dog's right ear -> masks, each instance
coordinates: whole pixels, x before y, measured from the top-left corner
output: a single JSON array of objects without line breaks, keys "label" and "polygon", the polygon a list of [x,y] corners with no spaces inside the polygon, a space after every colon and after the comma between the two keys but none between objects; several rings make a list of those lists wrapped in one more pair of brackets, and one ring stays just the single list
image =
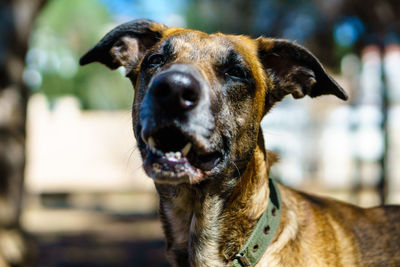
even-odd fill
[{"label": "dog's right ear", "polygon": [[138,63],[148,49],[149,49],[161,39],[162,33],[167,27],[164,25],[148,20],[136,20],[119,25],[115,28],[105,35],[94,47],[81,57],[79,64],[84,65],[94,62],[99,62],[105,65],[111,69],[115,69],[123,65],[127,69],[127,73],[132,70],[135,69]]}]

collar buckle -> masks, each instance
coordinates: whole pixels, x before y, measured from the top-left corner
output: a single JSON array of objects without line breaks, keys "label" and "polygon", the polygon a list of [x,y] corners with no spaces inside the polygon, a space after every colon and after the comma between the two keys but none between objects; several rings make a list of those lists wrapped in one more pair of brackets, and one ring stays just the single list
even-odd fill
[{"label": "collar buckle", "polygon": [[250,267],[251,265],[251,264],[248,258],[242,253],[240,253],[235,255],[235,259],[237,259],[240,264],[244,267]]}]

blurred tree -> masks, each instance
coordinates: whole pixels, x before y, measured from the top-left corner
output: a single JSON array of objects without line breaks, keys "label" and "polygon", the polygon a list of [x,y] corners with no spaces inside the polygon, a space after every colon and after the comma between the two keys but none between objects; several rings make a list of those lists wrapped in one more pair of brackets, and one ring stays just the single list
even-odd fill
[{"label": "blurred tree", "polygon": [[[25,154],[25,125],[28,91],[22,79],[26,52],[28,47],[28,41],[34,20],[39,11],[43,6],[46,0],[0,0],[0,7],[0,123],[0,244],[0,265],[10,264],[17,266],[23,263],[25,252],[21,246],[22,239],[18,230],[21,205],[24,172]],[[16,246],[16,252],[12,246]]]},{"label": "blurred tree", "polygon": [[219,31],[220,32],[236,34],[251,34],[252,22],[255,10],[253,8],[255,0],[251,0],[247,1],[239,0],[226,1],[220,0],[213,1],[209,0],[193,0],[187,8],[186,18],[188,27],[201,30],[210,33]]},{"label": "blurred tree", "polygon": [[238,0],[230,1],[192,0],[187,12],[187,19],[188,27],[195,28],[209,32],[221,31],[231,33],[248,34],[255,37],[262,35],[266,36],[289,39],[305,45],[330,67],[339,67],[340,59],[347,53],[352,52],[359,53],[364,46],[371,43],[381,45],[388,42],[399,42],[400,24],[400,2],[396,0],[383,0],[379,1],[369,0],[360,0],[348,1],[338,0],[334,1],[318,0],[309,1],[303,0],[296,1],[292,0],[273,0],[269,1],[259,0]]},{"label": "blurred tree", "polygon": [[49,98],[51,105],[59,97],[65,95],[73,95],[79,99],[83,109],[118,109],[130,107],[133,92],[129,83],[126,79],[121,79],[121,72],[110,72],[105,68],[97,64],[82,68],[78,66],[79,57],[89,49],[109,30],[115,26],[113,20],[100,0],[59,0],[49,2],[37,20],[30,41],[30,47],[27,57],[27,64],[24,77],[26,82],[35,91],[44,93]]},{"label": "blurred tree", "polygon": [[372,0],[336,1],[332,1],[314,0],[313,2],[322,15],[322,19],[319,23],[319,29],[309,41],[310,46],[316,49],[321,57],[326,59],[331,66],[338,66],[339,60],[346,54],[350,52],[359,53],[366,45],[375,44],[381,47],[390,43],[400,43],[400,16],[400,2],[396,0],[386,0],[376,1]]}]

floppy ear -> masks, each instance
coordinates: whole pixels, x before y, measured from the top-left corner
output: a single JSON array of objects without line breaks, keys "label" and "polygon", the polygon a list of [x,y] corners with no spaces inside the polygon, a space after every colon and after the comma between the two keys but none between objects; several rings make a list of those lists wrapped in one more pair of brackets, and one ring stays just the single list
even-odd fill
[{"label": "floppy ear", "polygon": [[127,67],[127,73],[135,68],[145,52],[161,39],[162,33],[167,27],[161,24],[148,20],[135,20],[120,25],[115,28],[104,36],[99,42],[80,59],[80,65],[85,65],[94,62],[99,62],[105,65],[111,69],[115,69],[121,66]]},{"label": "floppy ear", "polygon": [[315,56],[305,48],[285,40],[275,39],[261,37],[257,39],[259,47],[258,53],[261,61],[267,74],[273,83],[273,87],[267,93],[267,104],[269,108],[276,102],[282,100],[285,95],[290,94],[295,98],[301,98],[307,95],[311,97],[316,97],[322,95],[332,94],[343,100],[347,100],[347,94],[325,70]]}]

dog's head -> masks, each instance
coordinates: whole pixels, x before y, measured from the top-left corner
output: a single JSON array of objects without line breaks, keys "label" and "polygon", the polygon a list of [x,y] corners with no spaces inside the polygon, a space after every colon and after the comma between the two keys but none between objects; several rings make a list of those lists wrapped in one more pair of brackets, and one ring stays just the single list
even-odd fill
[{"label": "dog's head", "polygon": [[123,66],[135,89],[135,94],[132,114],[135,134],[147,174],[159,183],[188,183],[193,184],[219,176],[231,176],[244,169],[251,158],[257,143],[261,119],[274,104],[288,94],[298,99],[305,96],[314,97],[327,94],[332,94],[344,100],[348,97],[341,87],[329,76],[316,58],[304,48],[287,41],[262,37],[254,39],[244,36],[225,35],[220,33],[210,34],[197,31],[178,28],[172,28],[147,20],[136,20],[119,26],[110,32],[93,48],[82,57],[80,63],[84,65],[93,62],[100,62],[112,69]]}]

